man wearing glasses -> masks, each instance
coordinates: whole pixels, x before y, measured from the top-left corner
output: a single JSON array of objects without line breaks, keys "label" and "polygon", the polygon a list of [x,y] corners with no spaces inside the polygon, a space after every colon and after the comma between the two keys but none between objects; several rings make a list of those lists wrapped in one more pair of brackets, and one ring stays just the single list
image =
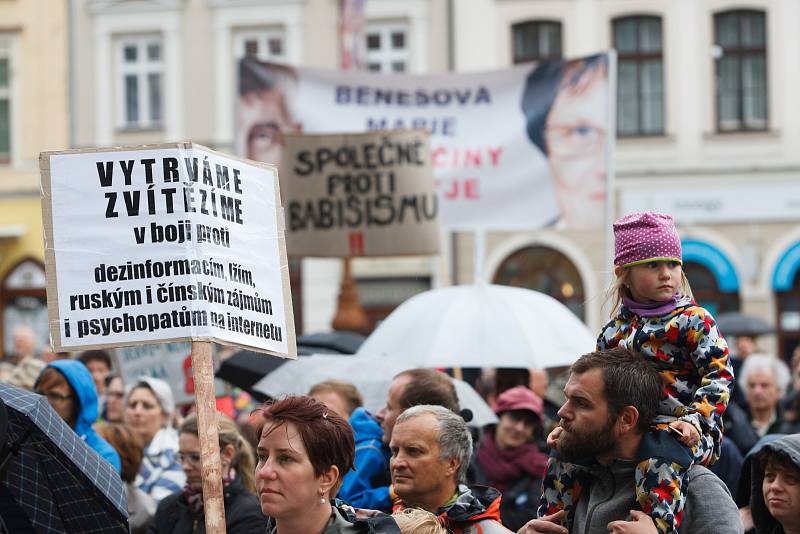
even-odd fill
[{"label": "man wearing glasses", "polygon": [[600,55],[573,61],[547,60],[536,66],[527,79],[520,106],[526,119],[526,132],[530,140],[547,158],[560,211],[556,226],[566,228],[599,228],[603,225],[607,192],[606,158],[608,111],[608,66],[605,56]]},{"label": "man wearing glasses", "polygon": [[92,376],[81,362],[74,360],[55,360],[45,367],[34,384],[34,391],[46,397],[48,401],[56,412],[86,443],[115,468],[117,472],[121,472],[121,464],[119,455],[113,447],[96,433],[92,426],[98,417],[98,396]]}]

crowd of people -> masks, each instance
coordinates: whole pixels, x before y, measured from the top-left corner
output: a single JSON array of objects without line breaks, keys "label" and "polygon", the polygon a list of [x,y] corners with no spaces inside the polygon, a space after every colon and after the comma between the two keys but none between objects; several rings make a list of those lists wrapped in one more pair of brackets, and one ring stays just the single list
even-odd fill
[{"label": "crowd of people", "polygon": [[[411,369],[393,376],[383,408],[374,415],[365,409],[360,392],[352,383],[331,379],[316,385],[303,395],[244,405],[235,413],[216,415],[226,524],[228,533],[312,534],[323,533],[569,533],[800,533],[800,350],[787,366],[780,358],[758,351],[758,339],[739,335],[731,350],[710,313],[695,302],[683,272],[680,242],[670,216],[647,212],[628,215],[615,223],[615,275],[612,318],[599,334],[596,351],[582,355],[565,372],[562,398],[547,393],[548,373],[536,369],[498,370],[475,384],[497,415],[497,423],[481,428],[469,427],[470,412],[462,409],[452,379],[440,369]],[[35,355],[26,331],[21,331],[15,358],[2,366],[2,379],[44,395],[61,418],[119,473],[127,489],[130,531],[166,534],[204,532],[204,506],[198,419],[190,410],[176,408],[171,385],[157,378],[140,377],[126,383],[115,371],[111,353],[89,350],[74,358],[64,354]]]}]

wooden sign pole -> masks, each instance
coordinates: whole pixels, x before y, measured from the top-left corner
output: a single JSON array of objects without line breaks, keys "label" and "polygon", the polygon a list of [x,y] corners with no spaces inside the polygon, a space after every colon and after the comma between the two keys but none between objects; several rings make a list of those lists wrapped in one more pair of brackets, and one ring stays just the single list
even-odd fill
[{"label": "wooden sign pole", "polygon": [[192,369],[195,386],[195,398],[198,421],[198,431],[200,444],[202,483],[206,532],[210,534],[226,534],[219,438],[218,433],[211,342],[192,342],[191,356],[192,360]]}]

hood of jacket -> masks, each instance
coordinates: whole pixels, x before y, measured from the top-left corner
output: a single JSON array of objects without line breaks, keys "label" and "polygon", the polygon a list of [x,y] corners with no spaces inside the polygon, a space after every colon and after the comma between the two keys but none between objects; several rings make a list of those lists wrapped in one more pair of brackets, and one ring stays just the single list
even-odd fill
[{"label": "hood of jacket", "polygon": [[90,430],[92,425],[98,419],[98,401],[96,388],[90,372],[81,362],[74,360],[56,360],[47,365],[45,369],[50,368],[56,369],[64,376],[78,398],[78,414],[74,431],[80,436],[84,436]]},{"label": "hood of jacket", "polygon": [[121,461],[118,453],[111,445],[99,436],[92,426],[98,417],[98,401],[96,388],[90,372],[81,362],[74,360],[56,360],[48,365],[45,369],[54,368],[62,374],[76,394],[78,401],[78,412],[74,430],[76,434],[84,440],[86,444],[112,465],[119,474],[121,471]]},{"label": "hood of jacket", "polygon": [[379,424],[367,410],[360,406],[352,412],[349,421],[354,431],[356,442],[357,443],[372,439],[381,440],[383,436],[383,431]]},{"label": "hood of jacket", "polygon": [[437,511],[437,515],[444,519],[449,527],[466,522],[471,523],[487,519],[501,522],[500,511],[501,493],[493,487],[476,485],[468,486],[461,483],[458,487],[459,495],[454,503],[445,508],[441,508]]},{"label": "hood of jacket", "polygon": [[769,452],[787,458],[796,468],[800,470],[800,434],[794,434],[785,436],[765,444],[758,455],[751,464],[751,496],[750,503],[753,521],[757,534],[783,532],[778,522],[768,511],[764,498],[762,487],[764,476],[764,465],[761,459],[763,455]]}]

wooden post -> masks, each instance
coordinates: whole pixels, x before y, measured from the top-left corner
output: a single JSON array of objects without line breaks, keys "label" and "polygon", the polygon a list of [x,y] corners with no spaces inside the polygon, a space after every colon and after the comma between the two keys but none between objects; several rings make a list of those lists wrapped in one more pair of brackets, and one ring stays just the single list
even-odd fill
[{"label": "wooden post", "polygon": [[226,534],[221,465],[217,420],[211,342],[192,342],[191,354],[192,358],[192,369],[195,386],[195,399],[198,422],[198,431],[200,444],[202,483],[206,532],[210,534]]},{"label": "wooden post", "polygon": [[368,334],[370,330],[370,325],[369,320],[360,302],[356,285],[351,273],[351,267],[350,258],[343,258],[343,272],[339,295],[337,301],[337,308],[335,316],[332,322],[332,326],[334,330],[339,330],[356,332]]}]

